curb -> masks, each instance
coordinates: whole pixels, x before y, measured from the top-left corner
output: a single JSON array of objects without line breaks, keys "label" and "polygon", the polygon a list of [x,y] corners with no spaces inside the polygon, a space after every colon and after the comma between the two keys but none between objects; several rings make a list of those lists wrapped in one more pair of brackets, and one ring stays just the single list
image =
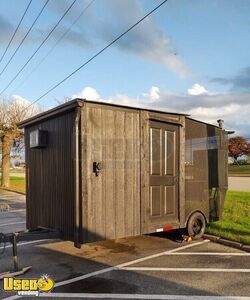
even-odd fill
[{"label": "curb", "polygon": [[248,252],[250,252],[250,245],[246,245],[238,242],[229,240],[213,235],[208,234],[204,234],[204,238],[207,239],[208,239],[216,243],[223,244],[223,245],[235,248]]}]

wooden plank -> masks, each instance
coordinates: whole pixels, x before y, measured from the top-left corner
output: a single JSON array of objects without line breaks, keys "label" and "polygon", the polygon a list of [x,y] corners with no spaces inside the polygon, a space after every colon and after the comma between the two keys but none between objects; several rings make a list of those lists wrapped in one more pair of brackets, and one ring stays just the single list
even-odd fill
[{"label": "wooden plank", "polygon": [[180,122],[180,115],[176,114],[170,114],[162,112],[163,113],[157,112],[153,112],[149,111],[148,114],[148,119],[155,119],[160,121],[173,123],[177,122],[178,125]]},{"label": "wooden plank", "polygon": [[133,144],[132,139],[133,141],[133,123],[132,114],[126,112],[125,117],[125,130],[124,135],[126,143],[125,154],[125,163],[127,164],[126,171],[125,183],[124,187],[126,192],[125,201],[126,201],[125,218],[126,222],[125,223],[125,231],[127,235],[133,235],[134,219],[134,213],[133,211],[134,207],[133,203],[134,199],[133,200],[134,180],[133,173],[131,168],[136,166],[134,164],[132,167],[131,161],[135,162],[134,161]]},{"label": "wooden plank", "polygon": [[[95,205],[96,217],[95,215],[96,223],[95,228],[91,228],[92,224],[88,223],[88,231],[94,231],[97,238],[115,238],[133,235],[140,233],[140,158],[139,121],[139,116],[138,112],[134,111],[111,109],[103,109],[101,105],[99,107],[87,104],[91,117],[87,115],[87,128],[93,128],[87,132],[87,144],[91,143],[92,146],[87,147],[87,152],[96,153],[101,153],[99,158],[103,164],[103,168],[97,178],[93,175],[90,159],[93,163],[93,155],[91,159],[88,154],[88,166],[87,170],[88,176],[87,194],[88,198],[88,214],[92,214],[89,209]],[[96,110],[101,109],[101,116]],[[98,123],[100,130],[95,129]],[[95,138],[98,142],[91,141]],[[101,228],[105,228],[105,234]]]},{"label": "wooden plank", "polygon": [[103,116],[105,119],[105,124],[103,129],[105,137],[105,153],[104,155],[105,173],[102,175],[105,176],[105,180],[106,196],[105,194],[106,201],[105,205],[106,209],[106,238],[115,238],[115,214],[114,216],[115,210],[115,204],[114,195],[115,197],[114,189],[115,185],[114,178],[115,180],[114,166],[115,168],[114,159],[114,144],[113,146],[114,138],[114,132],[115,124],[114,111],[110,110],[103,111]]},{"label": "wooden plank", "polygon": [[141,135],[141,234],[148,233],[148,227],[147,208],[147,203],[149,203],[149,173],[150,169],[149,162],[149,138],[148,133],[149,129],[148,118],[148,112],[146,111],[141,111],[140,113]]},{"label": "wooden plank", "polygon": [[[105,223],[106,225],[105,214],[105,196],[105,191],[103,188],[105,179],[102,169],[98,176],[94,174],[92,169],[92,178],[95,183],[93,185],[93,190],[92,194],[94,201],[92,201],[95,206],[95,214],[94,218],[95,228],[95,234],[97,235],[94,240],[104,239],[106,235]],[[94,127],[92,139],[93,141],[93,145],[92,154],[95,154],[92,158],[92,164],[95,162],[103,164],[104,157],[103,154],[103,133],[102,133],[104,125],[105,119],[103,116],[101,108],[92,109],[93,113],[93,123]],[[93,169],[93,164],[92,167]]]},{"label": "wooden plank", "polygon": [[182,116],[181,115],[180,120],[184,126],[179,128],[179,211],[180,227],[185,227],[185,177],[185,134],[186,126],[185,121],[186,117]]},{"label": "wooden plank", "polygon": [[[93,154],[93,148],[94,144],[93,139],[94,134],[95,134],[93,125],[95,124],[93,118],[94,113],[91,109],[89,111],[87,107],[87,125],[88,123],[87,136],[88,139],[87,144],[87,162],[88,174],[87,172],[88,188],[87,190],[88,194],[88,199],[91,199],[95,193],[95,188],[93,185],[93,180],[94,180],[92,172]],[[88,228],[87,226],[88,241],[95,241],[94,236],[96,228],[95,227],[95,203],[91,201],[88,200],[88,211],[87,220]]]},{"label": "wooden plank", "polygon": [[134,168],[131,167],[133,171],[134,181],[134,231],[134,235],[138,235],[141,234],[141,188],[140,190],[141,184],[141,142],[140,137],[141,139],[140,115],[138,111],[134,116],[134,134],[133,138],[134,156]]},{"label": "wooden plank", "polygon": [[125,111],[115,111],[115,127],[114,129],[115,133],[114,148],[115,170],[115,201],[115,207],[116,226],[115,224],[116,230],[116,237],[121,237],[125,236],[125,213],[126,205],[125,200],[126,202],[125,195],[125,172],[126,167],[125,154],[125,141],[124,137],[125,127]]},{"label": "wooden plank", "polygon": [[87,159],[88,155],[87,148],[87,110],[85,105],[84,105],[81,110],[81,151],[82,149],[81,156],[81,171],[82,191],[81,189],[82,197],[82,205],[81,203],[82,215],[81,225],[82,231],[82,243],[87,242],[88,233],[87,230],[88,222],[87,224],[88,212],[88,203],[87,198],[88,200],[87,189],[88,180],[87,165]]}]

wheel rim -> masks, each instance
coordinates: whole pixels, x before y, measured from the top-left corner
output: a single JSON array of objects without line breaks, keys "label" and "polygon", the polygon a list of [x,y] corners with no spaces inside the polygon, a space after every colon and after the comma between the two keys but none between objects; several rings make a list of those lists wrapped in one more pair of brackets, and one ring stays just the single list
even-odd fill
[{"label": "wheel rim", "polygon": [[199,234],[201,231],[203,226],[202,225],[202,221],[199,219],[195,219],[192,224],[192,230],[194,234],[193,234],[194,236]]}]

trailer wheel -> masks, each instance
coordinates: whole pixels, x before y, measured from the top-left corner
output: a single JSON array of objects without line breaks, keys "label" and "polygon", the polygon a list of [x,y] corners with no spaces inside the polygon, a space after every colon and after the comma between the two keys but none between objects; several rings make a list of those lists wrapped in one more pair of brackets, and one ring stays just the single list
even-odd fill
[{"label": "trailer wheel", "polygon": [[190,236],[194,239],[198,239],[202,237],[204,234],[206,225],[206,221],[203,215],[199,212],[196,212],[190,216],[188,223],[187,228],[189,236]]}]

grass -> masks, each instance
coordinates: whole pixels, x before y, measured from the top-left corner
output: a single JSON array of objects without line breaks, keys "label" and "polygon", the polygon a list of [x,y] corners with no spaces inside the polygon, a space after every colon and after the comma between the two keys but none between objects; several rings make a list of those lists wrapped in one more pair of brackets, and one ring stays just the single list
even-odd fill
[{"label": "grass", "polygon": [[8,189],[13,191],[25,193],[26,188],[25,183],[25,179],[26,178],[22,177],[11,176],[10,179],[10,187]]},{"label": "grass", "polygon": [[[21,167],[22,168],[17,168],[13,169],[15,168],[10,168],[10,174],[13,173],[20,173],[25,174],[25,168]],[[2,171],[0,167],[0,173]]]},{"label": "grass", "polygon": [[210,223],[207,228],[207,233],[212,234],[228,239],[240,242],[246,244],[250,244],[250,192],[237,192],[229,191],[227,194],[224,206],[223,216],[221,221]]},{"label": "grass", "polygon": [[[250,192],[236,192],[228,191],[227,194],[224,206],[223,216],[221,221],[210,223],[207,228],[207,233],[213,234],[224,238],[244,243],[245,244],[250,244]],[[21,192],[25,192],[25,177],[20,177],[10,176],[10,190]]]},{"label": "grass", "polygon": [[17,168],[15,169],[10,169],[10,173],[25,173],[25,168]]},{"label": "grass", "polygon": [[250,176],[250,164],[246,165],[229,165],[228,168],[228,173],[230,177],[230,175],[237,176]]}]

